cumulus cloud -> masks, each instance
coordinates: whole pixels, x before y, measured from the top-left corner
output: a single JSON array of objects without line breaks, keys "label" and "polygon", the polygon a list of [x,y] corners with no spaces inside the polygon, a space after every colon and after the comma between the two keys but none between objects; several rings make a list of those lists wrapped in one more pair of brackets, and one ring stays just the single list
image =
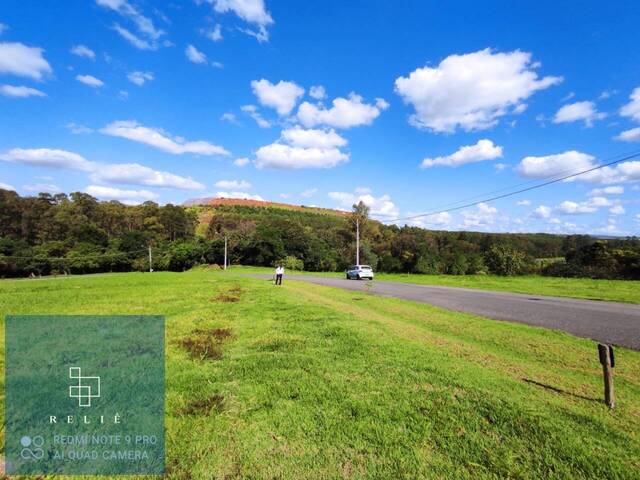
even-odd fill
[{"label": "cumulus cloud", "polygon": [[416,110],[410,117],[409,122],[417,128],[450,133],[459,128],[469,131],[488,129],[498,123],[499,118],[509,113],[517,113],[520,109],[519,105],[537,91],[545,89],[562,81],[561,77],[550,76],[539,78],[535,70],[540,64],[531,62],[531,54],[517,50],[506,53],[495,53],[488,49],[462,55],[452,55],[442,60],[437,67],[426,66],[415,70],[406,77],[398,77],[395,82],[395,91]]},{"label": "cumulus cloud", "polygon": [[636,87],[633,91],[630,96],[630,102],[623,106],[620,111],[620,115],[631,118],[636,121],[640,121],[640,87]]},{"label": "cumulus cloud", "polygon": [[523,158],[516,168],[517,172],[525,178],[540,179],[587,170],[596,166],[595,157],[588,154],[573,150],[558,154],[543,156],[530,156]]},{"label": "cumulus cloud", "polygon": [[246,192],[234,191],[229,192],[225,191],[218,191],[215,196],[222,198],[239,199],[254,200],[261,201],[265,201],[265,199],[259,195],[251,194]]},{"label": "cumulus cloud", "polygon": [[268,41],[269,37],[267,27],[275,22],[272,18],[265,5],[264,0],[208,0],[213,6],[216,12],[223,13],[232,12],[246,22],[257,26],[258,30],[241,29],[242,31],[255,37],[261,42]]},{"label": "cumulus cloud", "polygon": [[86,85],[94,88],[98,88],[104,86],[104,82],[101,80],[91,75],[77,75],[76,80]]},{"label": "cumulus cloud", "polygon": [[295,106],[298,100],[304,93],[304,89],[293,82],[287,81],[279,81],[277,84],[273,84],[269,81],[265,79],[251,81],[251,86],[254,94],[261,105],[275,109],[279,115],[284,116],[289,114]]},{"label": "cumulus cloud", "polygon": [[597,212],[600,208],[612,206],[612,202],[608,199],[604,197],[593,197],[584,202],[564,201],[558,205],[555,209],[556,212],[566,215],[577,215]]},{"label": "cumulus cloud", "polygon": [[240,110],[245,113],[251,117],[257,124],[261,128],[270,128],[271,124],[268,120],[264,119],[260,113],[255,105],[248,104],[250,105],[243,105]]},{"label": "cumulus cloud", "polygon": [[144,201],[153,200],[159,196],[155,193],[147,190],[129,190],[97,185],[88,185],[84,191],[86,193],[100,199],[109,200],[117,200],[124,201],[127,203],[133,203],[140,200]]},{"label": "cumulus cloud", "polygon": [[88,47],[84,45],[77,45],[69,49],[71,53],[77,56],[91,59],[95,59],[95,52]]},{"label": "cumulus cloud", "polygon": [[189,44],[185,50],[185,54],[189,60],[193,63],[198,64],[207,64],[207,58],[205,54],[196,49],[193,45]]},{"label": "cumulus cloud", "polygon": [[605,113],[598,112],[594,102],[588,101],[582,101],[562,106],[556,113],[553,119],[553,123],[565,123],[579,121],[583,121],[587,127],[593,126],[593,122],[606,117]]},{"label": "cumulus cloud", "polygon": [[234,165],[239,167],[243,167],[249,164],[250,162],[250,160],[249,159],[245,157],[241,157],[234,160]]},{"label": "cumulus cloud", "polygon": [[457,151],[450,155],[424,159],[421,164],[421,168],[429,168],[435,166],[441,166],[456,167],[461,165],[499,158],[502,157],[503,148],[494,144],[491,140],[485,139],[481,139],[474,145],[460,147]]},{"label": "cumulus cloud", "polygon": [[222,32],[220,24],[216,24],[214,28],[213,29],[206,32],[205,35],[206,37],[215,42],[221,41],[223,38]]},{"label": "cumulus cloud", "polygon": [[[411,219],[408,222],[409,225],[422,228],[433,226],[444,228],[448,227],[452,220],[452,216],[447,212],[442,212],[434,214]],[[418,215],[418,213],[412,212],[408,212],[408,216]]]},{"label": "cumulus cloud", "polygon": [[0,73],[31,78],[35,80],[42,80],[44,76],[52,72],[51,66],[43,56],[44,49],[36,47],[29,47],[21,43],[4,42],[0,42]]},{"label": "cumulus cloud", "polygon": [[139,124],[135,121],[114,121],[99,131],[102,133],[109,135],[128,139],[137,142],[145,144],[162,151],[177,155],[187,153],[202,155],[229,155],[230,153],[222,147],[205,141],[187,141],[181,137],[172,137],[168,134],[160,129],[144,126]]},{"label": "cumulus cloud", "polygon": [[640,142],[640,127],[636,127],[622,132],[614,138],[617,140],[628,142]]},{"label": "cumulus cloud", "polygon": [[607,187],[594,189],[589,192],[589,196],[615,195],[620,195],[624,193],[625,189],[621,186],[609,186]]},{"label": "cumulus cloud", "polygon": [[37,97],[44,97],[47,95],[45,93],[37,89],[25,86],[17,86],[5,84],[5,85],[0,86],[0,94],[7,97],[18,98],[26,98],[34,96]]},{"label": "cumulus cloud", "polygon": [[13,191],[17,190],[12,185],[2,182],[0,182],[0,189],[12,191]]},{"label": "cumulus cloud", "polygon": [[348,161],[349,156],[336,148],[330,148],[326,149],[318,148],[310,148],[294,147],[289,145],[278,143],[274,143],[259,148],[256,152],[256,167],[261,168],[290,169],[321,168],[322,169],[332,168],[341,163]]},{"label": "cumulus cloud", "polygon": [[43,148],[35,149],[27,149],[15,148],[0,155],[0,160],[15,163],[89,173],[92,181],[114,183],[185,189],[203,189],[204,185],[188,177],[184,177],[167,172],[158,171],[136,163],[124,164],[107,164],[88,160],[76,153],[63,150]]},{"label": "cumulus cloud", "polygon": [[127,78],[133,83],[139,86],[143,86],[147,81],[151,81],[155,78],[153,73],[148,71],[145,72],[141,71],[136,71],[128,73]]},{"label": "cumulus cloud", "polygon": [[349,209],[355,204],[359,203],[361,201],[370,208],[370,212],[372,216],[391,217],[395,217],[399,215],[398,209],[393,202],[390,196],[386,194],[376,198],[373,194],[361,194],[345,192],[329,192],[328,196],[342,207]]},{"label": "cumulus cloud", "polygon": [[308,102],[304,102],[298,107],[297,118],[305,127],[313,127],[319,125],[324,125],[332,127],[345,129],[363,125],[369,125],[379,116],[382,111],[387,109],[389,105],[383,98],[377,98],[374,104],[370,104],[364,103],[362,97],[352,92],[345,98],[339,97],[333,100],[331,108],[327,108],[320,104],[312,104]]},{"label": "cumulus cloud", "polygon": [[284,141],[295,147],[312,148],[325,148],[342,147],[347,144],[347,140],[338,134],[332,129],[327,129],[323,130],[317,129],[305,129],[298,126],[289,129],[283,130],[281,136]]},{"label": "cumulus cloud", "polygon": [[532,216],[535,218],[546,219],[550,218],[552,213],[552,209],[550,207],[543,205],[541,205],[535,209],[532,213]]},{"label": "cumulus cloud", "polygon": [[621,205],[615,205],[609,209],[609,212],[614,215],[621,215],[625,214],[625,210],[623,206]]},{"label": "cumulus cloud", "polygon": [[309,95],[313,98],[317,100],[322,100],[326,98],[326,92],[324,87],[320,85],[316,86],[312,86],[309,90]]},{"label": "cumulus cloud", "polygon": [[477,205],[475,210],[466,210],[462,212],[463,223],[459,225],[463,228],[473,228],[484,227],[492,225],[496,222],[498,214],[498,209],[486,203],[482,202]]},{"label": "cumulus cloud", "polygon": [[250,189],[252,184],[247,181],[243,180],[221,180],[215,183],[215,187],[225,189],[234,189],[239,190]]}]

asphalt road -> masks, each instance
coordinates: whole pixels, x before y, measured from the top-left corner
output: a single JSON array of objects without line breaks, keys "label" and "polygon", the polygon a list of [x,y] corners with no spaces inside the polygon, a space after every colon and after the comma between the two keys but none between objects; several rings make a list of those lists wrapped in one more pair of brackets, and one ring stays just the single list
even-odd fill
[{"label": "asphalt road", "polygon": [[[394,282],[374,281],[369,293],[426,303],[451,310],[469,313],[493,319],[512,321],[540,327],[561,330],[574,335],[633,349],[640,350],[640,305],[635,305],[619,303],[511,293],[437,286],[428,286]],[[344,279],[289,275],[285,277],[285,281],[301,281],[359,291],[366,291],[368,282]]]}]

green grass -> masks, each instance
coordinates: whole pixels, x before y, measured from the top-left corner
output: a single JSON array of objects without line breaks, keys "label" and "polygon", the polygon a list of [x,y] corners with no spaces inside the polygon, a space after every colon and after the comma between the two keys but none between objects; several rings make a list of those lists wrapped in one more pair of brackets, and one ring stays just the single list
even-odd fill
[{"label": "green grass", "polygon": [[[276,288],[269,282],[246,277],[230,272],[195,271],[184,273],[125,274],[0,282],[0,314],[164,314],[167,320],[167,477],[173,479],[243,478],[318,479],[349,478],[401,479],[432,478],[637,478],[640,464],[640,353],[616,349],[616,390],[619,406],[611,412],[601,402],[601,374],[595,343],[558,332],[459,314],[421,304],[294,282]],[[196,331],[228,329],[232,336],[221,336],[219,354],[202,360],[185,350],[186,340],[201,341]]]},{"label": "green grass", "polygon": [[[640,304],[640,281],[616,280],[602,280],[582,278],[566,278],[535,276],[526,276],[506,277],[490,275],[467,275],[463,276],[445,275],[398,274],[376,273],[376,279],[381,280],[427,285],[434,285],[489,290],[538,295],[545,295]],[[241,270],[247,273],[272,273],[273,269],[258,267],[232,267],[236,272]],[[344,273],[326,272],[288,272],[288,274],[300,274],[344,278]]]}]

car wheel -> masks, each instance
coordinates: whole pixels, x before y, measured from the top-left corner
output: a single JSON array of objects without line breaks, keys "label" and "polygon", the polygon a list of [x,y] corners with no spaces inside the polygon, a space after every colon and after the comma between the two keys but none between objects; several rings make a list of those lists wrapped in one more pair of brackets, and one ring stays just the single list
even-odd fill
[{"label": "car wheel", "polygon": [[361,277],[358,273],[357,278],[357,280],[361,280]]},{"label": "car wheel", "polygon": [[346,275],[346,279],[349,280],[350,280],[350,277],[347,273]]}]

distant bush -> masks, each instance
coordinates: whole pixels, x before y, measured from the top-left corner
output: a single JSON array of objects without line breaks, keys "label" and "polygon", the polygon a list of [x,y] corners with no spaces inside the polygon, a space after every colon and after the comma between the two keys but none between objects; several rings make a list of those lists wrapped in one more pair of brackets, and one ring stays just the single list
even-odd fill
[{"label": "distant bush", "polygon": [[300,271],[304,270],[304,262],[300,259],[293,256],[288,256],[281,262],[285,269],[296,271]]},{"label": "distant bush", "polygon": [[495,245],[490,248],[485,254],[484,261],[490,273],[497,275],[506,276],[520,275],[528,273],[532,270],[532,262],[525,253],[515,250],[505,246]]}]

